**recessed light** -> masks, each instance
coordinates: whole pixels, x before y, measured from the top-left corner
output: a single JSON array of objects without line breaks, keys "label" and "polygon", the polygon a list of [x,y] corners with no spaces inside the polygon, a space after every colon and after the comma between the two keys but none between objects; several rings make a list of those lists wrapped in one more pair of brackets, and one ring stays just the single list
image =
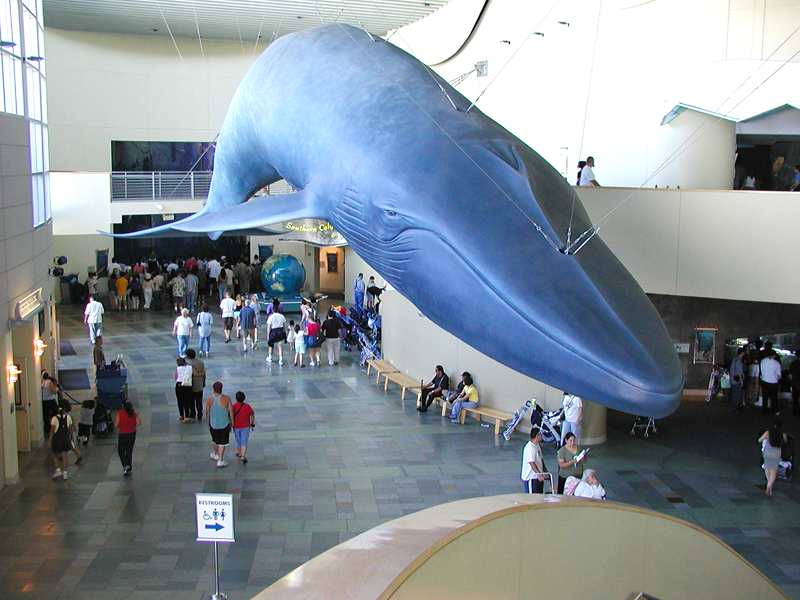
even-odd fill
[{"label": "recessed light", "polygon": [[158,32],[159,30],[158,28],[154,28],[153,27],[152,32]]}]

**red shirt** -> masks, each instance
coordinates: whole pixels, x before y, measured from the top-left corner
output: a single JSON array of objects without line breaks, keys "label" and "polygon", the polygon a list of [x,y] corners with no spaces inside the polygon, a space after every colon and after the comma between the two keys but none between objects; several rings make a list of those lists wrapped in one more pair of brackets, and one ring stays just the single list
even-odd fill
[{"label": "red shirt", "polygon": [[309,336],[319,336],[320,332],[320,326],[315,322],[311,321],[306,325],[307,331]]},{"label": "red shirt", "polygon": [[232,409],[234,416],[234,429],[240,429],[249,428],[251,422],[250,418],[254,413],[252,408],[247,402],[235,402]]},{"label": "red shirt", "polygon": [[136,432],[137,424],[137,414],[135,411],[133,416],[129,416],[127,412],[123,409],[122,409],[117,412],[118,418],[118,432],[121,434],[132,433]]}]

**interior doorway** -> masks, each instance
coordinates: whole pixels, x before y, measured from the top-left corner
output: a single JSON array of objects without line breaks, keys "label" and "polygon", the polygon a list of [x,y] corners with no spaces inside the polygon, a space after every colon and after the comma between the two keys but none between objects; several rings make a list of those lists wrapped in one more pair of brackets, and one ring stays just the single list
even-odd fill
[{"label": "interior doorway", "polygon": [[14,356],[14,364],[18,370],[17,381],[13,384],[14,402],[14,409],[16,417],[17,449],[20,452],[29,452],[31,449],[31,403],[26,387],[26,378],[28,375],[26,360],[22,357]]},{"label": "interior doorway", "polygon": [[343,296],[345,285],[345,274],[344,263],[345,257],[344,248],[332,246],[319,248],[319,292],[335,296]]}]

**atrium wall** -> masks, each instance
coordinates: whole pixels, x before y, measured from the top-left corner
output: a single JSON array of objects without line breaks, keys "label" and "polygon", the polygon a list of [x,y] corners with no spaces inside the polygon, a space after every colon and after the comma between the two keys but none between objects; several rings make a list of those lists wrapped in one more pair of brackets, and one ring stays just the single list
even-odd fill
[{"label": "atrium wall", "polygon": [[[680,102],[745,118],[788,102],[800,106],[800,64],[797,58],[752,92],[800,48],[800,36],[796,35],[774,53],[800,21],[800,0],[731,3],[727,0],[636,2],[629,0],[542,2],[492,0],[470,42],[453,59],[432,67],[448,82],[472,70],[476,62],[488,60],[488,77],[469,76],[456,89],[473,100],[492,82],[476,106],[530,145],[574,182],[577,160],[593,154],[597,162],[595,173],[600,184],[619,186],[698,187],[713,189],[731,189],[733,156],[730,140],[719,140],[721,123],[706,126],[676,158],[672,167],[652,176],[672,151],[696,129],[680,125],[684,116],[662,127],[661,118]],[[436,63],[456,51],[474,23],[473,0],[453,0],[443,9],[390,35],[391,41],[428,63]]]}]

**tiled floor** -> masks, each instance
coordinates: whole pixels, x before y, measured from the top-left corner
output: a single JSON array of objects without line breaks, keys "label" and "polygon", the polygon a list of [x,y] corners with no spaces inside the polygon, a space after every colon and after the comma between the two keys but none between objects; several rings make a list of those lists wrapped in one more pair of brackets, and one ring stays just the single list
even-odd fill
[{"label": "tiled floor", "polygon": [[[208,457],[208,431],[204,425],[178,423],[173,390],[174,339],[169,336],[171,317],[142,314],[106,315],[105,336],[107,358],[122,352],[129,366],[130,395],[145,419],[136,442],[133,477],[123,480],[113,439],[91,441],[83,465],[72,468],[70,481],[50,481],[51,465],[43,449],[23,457],[22,481],[0,492],[0,594],[1,598],[166,598],[174,600],[207,598],[212,585],[212,556],[209,546],[194,542],[193,494],[198,491],[235,493],[238,542],[222,548],[222,586],[232,599],[248,598],[314,555],[381,522],[432,505],[465,497],[517,492],[522,434],[506,445],[475,424],[459,427],[432,413],[420,417],[408,398],[403,406],[396,391],[385,394],[347,358],[340,367],[302,370],[265,364],[263,351],[243,358],[233,343],[224,346],[217,334],[207,366],[210,381],[221,379],[230,393],[242,388],[256,409],[258,426],[251,438],[250,463],[217,470]],[[761,494],[756,439],[766,423],[758,413],[732,414],[723,405],[690,404],[662,423],[658,436],[645,440],[628,437],[629,417],[609,414],[609,442],[592,450],[592,466],[598,469],[611,497],[687,519],[721,536],[793,597],[800,598],[800,493],[796,484],[780,482],[772,501]],[[89,365],[91,354],[77,311],[61,310],[62,335],[71,341],[77,355],[63,358],[61,368],[80,368]],[[553,469],[556,461],[550,448],[547,461]],[[87,397],[89,391],[75,392],[77,398]]]}]

